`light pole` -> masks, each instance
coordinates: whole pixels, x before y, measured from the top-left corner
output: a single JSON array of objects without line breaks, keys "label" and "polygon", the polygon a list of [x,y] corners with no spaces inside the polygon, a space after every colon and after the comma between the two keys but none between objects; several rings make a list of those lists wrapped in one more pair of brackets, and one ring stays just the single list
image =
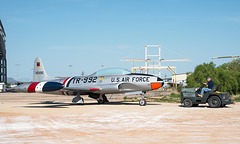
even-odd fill
[{"label": "light pole", "polygon": [[[240,56],[224,56],[220,57],[212,57],[213,60],[218,59],[223,59],[234,58],[232,59],[236,58],[239,58]],[[214,60],[213,63],[215,63]]]},{"label": "light pole", "polygon": [[232,58],[239,58],[239,56],[224,56],[222,57],[214,57],[211,59],[219,59]]}]

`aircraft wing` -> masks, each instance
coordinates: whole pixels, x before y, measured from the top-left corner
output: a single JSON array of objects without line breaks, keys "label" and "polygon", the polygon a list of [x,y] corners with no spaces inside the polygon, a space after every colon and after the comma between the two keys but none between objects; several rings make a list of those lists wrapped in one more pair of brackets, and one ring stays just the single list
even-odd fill
[{"label": "aircraft wing", "polygon": [[63,90],[76,91],[98,91],[103,90],[101,88],[97,87],[89,87],[83,86],[85,87],[64,87]]}]

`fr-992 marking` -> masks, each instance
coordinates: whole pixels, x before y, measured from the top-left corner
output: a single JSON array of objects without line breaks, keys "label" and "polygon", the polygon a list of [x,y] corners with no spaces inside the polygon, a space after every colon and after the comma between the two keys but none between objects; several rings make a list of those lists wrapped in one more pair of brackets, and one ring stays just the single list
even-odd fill
[{"label": "fr-992 marking", "polygon": [[80,82],[85,83],[96,83],[97,77],[86,77],[82,78],[73,78],[72,82],[73,80],[73,84],[82,83]]}]

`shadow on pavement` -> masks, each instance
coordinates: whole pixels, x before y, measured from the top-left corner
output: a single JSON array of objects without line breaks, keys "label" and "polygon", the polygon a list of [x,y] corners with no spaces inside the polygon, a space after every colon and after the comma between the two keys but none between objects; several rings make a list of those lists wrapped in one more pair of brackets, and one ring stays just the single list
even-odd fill
[{"label": "shadow on pavement", "polygon": [[[192,107],[185,107],[182,105],[178,105],[178,107],[188,108],[192,109],[190,108],[208,108],[215,109],[210,107],[207,105],[203,105]],[[224,107],[218,107],[221,108],[231,108],[233,107],[226,106]]]},{"label": "shadow on pavement", "polygon": [[[134,105],[139,106],[139,103],[138,102],[132,103],[134,102],[111,102],[103,104],[93,103],[76,104],[70,103],[65,103],[50,101],[44,101],[46,102],[36,103],[30,103],[30,105],[36,105],[34,106],[22,106],[25,108],[69,108],[71,106],[84,106],[99,105],[124,105],[122,106],[127,105]],[[147,103],[147,105],[162,105],[159,103],[160,104],[152,103]],[[40,105],[42,106],[39,106]]]}]

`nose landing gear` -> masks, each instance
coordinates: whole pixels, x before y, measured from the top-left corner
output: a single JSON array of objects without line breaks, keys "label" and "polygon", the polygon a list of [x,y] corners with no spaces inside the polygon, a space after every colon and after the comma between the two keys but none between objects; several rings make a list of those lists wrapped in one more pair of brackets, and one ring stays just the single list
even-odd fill
[{"label": "nose landing gear", "polygon": [[140,98],[139,105],[142,106],[146,106],[147,103],[145,97],[144,99],[145,93],[144,92],[140,95],[142,95],[141,100]]}]

